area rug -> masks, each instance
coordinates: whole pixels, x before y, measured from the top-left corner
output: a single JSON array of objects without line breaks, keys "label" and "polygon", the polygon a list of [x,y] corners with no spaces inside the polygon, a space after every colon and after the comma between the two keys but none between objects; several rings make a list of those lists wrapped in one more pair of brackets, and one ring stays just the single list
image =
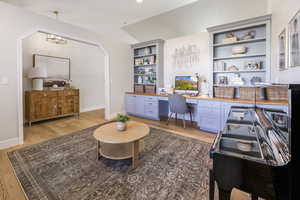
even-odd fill
[{"label": "area rug", "polygon": [[9,158],[21,185],[29,200],[147,200],[206,200],[208,197],[208,170],[211,165],[209,154],[210,145],[191,138],[181,136],[158,129],[151,128],[150,135],[145,138],[145,152],[140,155],[140,166],[134,170],[131,169],[131,160],[126,160],[116,161],[103,158],[97,161],[96,146],[96,142],[92,135],[93,131],[98,127],[93,127],[21,149],[8,153]]}]

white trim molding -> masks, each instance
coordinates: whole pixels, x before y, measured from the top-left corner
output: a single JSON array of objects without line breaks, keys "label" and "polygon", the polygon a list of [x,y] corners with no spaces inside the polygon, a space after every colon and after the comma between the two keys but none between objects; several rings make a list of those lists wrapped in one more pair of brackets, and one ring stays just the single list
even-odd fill
[{"label": "white trim molding", "polygon": [[20,144],[18,136],[17,138],[12,138],[7,140],[1,141],[0,142],[0,150],[5,149],[10,147],[15,146]]}]

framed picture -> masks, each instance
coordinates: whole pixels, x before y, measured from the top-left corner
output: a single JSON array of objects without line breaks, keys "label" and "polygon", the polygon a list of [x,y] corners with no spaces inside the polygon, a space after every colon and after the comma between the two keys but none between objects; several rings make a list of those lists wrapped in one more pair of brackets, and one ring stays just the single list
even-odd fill
[{"label": "framed picture", "polygon": [[291,67],[295,67],[300,66],[300,10],[299,10],[289,23],[289,66]]},{"label": "framed picture", "polygon": [[286,49],[287,43],[286,38],[287,40],[286,33],[286,29],[285,29],[279,34],[278,39],[278,63],[279,69],[280,71],[285,70],[287,69],[286,54]]}]

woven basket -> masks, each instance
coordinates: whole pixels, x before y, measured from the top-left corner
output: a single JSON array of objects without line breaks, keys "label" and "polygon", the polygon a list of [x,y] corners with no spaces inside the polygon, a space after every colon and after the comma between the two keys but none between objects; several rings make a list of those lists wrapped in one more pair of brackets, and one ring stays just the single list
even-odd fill
[{"label": "woven basket", "polygon": [[215,87],[214,90],[214,96],[218,98],[232,98],[230,99],[234,98],[234,94],[235,88],[225,87]]},{"label": "woven basket", "polygon": [[148,93],[156,93],[156,86],[154,85],[145,85],[145,92]]},{"label": "woven basket", "polygon": [[288,100],[288,89],[286,88],[278,87],[276,88],[266,88],[266,92],[268,100]]},{"label": "woven basket", "polygon": [[[260,88],[241,88],[239,89],[240,93],[240,99],[249,100],[253,100],[257,99],[258,100],[264,99],[264,94],[263,96],[262,92]],[[255,96],[256,94],[256,98]]]},{"label": "woven basket", "polygon": [[144,91],[144,85],[134,85],[134,92],[139,92],[143,93]]}]

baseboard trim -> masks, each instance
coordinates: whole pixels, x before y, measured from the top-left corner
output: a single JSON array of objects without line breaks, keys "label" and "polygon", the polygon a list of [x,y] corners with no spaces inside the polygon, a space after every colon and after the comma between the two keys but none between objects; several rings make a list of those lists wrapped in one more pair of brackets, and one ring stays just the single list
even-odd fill
[{"label": "baseboard trim", "polygon": [[96,107],[92,107],[84,108],[80,109],[80,112],[87,112],[95,110],[105,109],[105,107],[103,106],[94,106]]},{"label": "baseboard trim", "polygon": [[7,140],[1,141],[0,142],[0,150],[12,147],[18,145],[19,145],[19,139],[17,136],[16,138],[12,138]]}]

